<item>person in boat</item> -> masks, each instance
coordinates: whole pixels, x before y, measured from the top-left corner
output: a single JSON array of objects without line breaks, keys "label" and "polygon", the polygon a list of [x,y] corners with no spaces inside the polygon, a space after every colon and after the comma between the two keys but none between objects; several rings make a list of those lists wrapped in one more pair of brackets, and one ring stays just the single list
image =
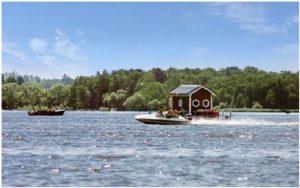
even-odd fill
[{"label": "person in boat", "polygon": [[179,114],[177,110],[174,110],[174,117],[178,118],[179,116]]},{"label": "person in boat", "polygon": [[164,110],[162,106],[160,106],[158,113],[158,115],[163,116],[163,114]]},{"label": "person in boat", "polygon": [[175,117],[175,114],[173,110],[170,109],[172,108],[169,108],[166,115],[166,118],[171,118]]},{"label": "person in boat", "polygon": [[47,111],[50,112],[54,112],[54,108],[52,107],[48,107]]}]

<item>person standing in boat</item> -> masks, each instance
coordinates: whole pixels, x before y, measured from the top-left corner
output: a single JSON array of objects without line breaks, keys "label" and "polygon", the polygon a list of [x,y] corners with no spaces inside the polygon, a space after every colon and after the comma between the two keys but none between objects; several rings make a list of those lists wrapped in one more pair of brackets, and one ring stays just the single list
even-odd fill
[{"label": "person standing in boat", "polygon": [[163,115],[164,110],[162,106],[160,106],[158,113],[160,116],[164,116]]}]

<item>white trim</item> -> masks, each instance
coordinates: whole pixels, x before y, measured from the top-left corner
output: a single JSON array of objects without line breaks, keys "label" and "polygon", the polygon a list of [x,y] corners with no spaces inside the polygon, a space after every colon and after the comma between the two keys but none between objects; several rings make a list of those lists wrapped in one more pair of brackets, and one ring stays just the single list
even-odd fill
[{"label": "white trim", "polygon": [[178,103],[177,102],[178,107],[182,108],[183,106],[183,102],[182,98],[179,98]]},{"label": "white trim", "polygon": [[214,97],[216,94],[214,92],[204,86],[200,85],[180,85],[180,86],[176,88],[170,92],[172,95],[181,96],[185,96],[190,95],[188,94],[184,94],[172,93],[173,91],[182,86],[197,86],[198,88],[194,91],[190,93],[191,94],[195,93],[196,92],[202,88],[206,90],[212,94]]},{"label": "white trim", "polygon": [[191,98],[192,98],[190,93],[189,96],[189,114],[191,114]]},{"label": "white trim", "polygon": [[[202,106],[206,108],[209,107],[210,103],[211,102],[207,99],[204,99],[202,102]],[[203,104],[206,102],[207,102],[207,105]]]},{"label": "white trim", "polygon": [[[194,99],[192,102],[192,106],[196,108],[199,107],[200,103],[200,101],[198,99]],[[193,103],[195,102],[199,103],[196,105]]]},{"label": "white trim", "polygon": [[212,94],[211,97],[211,104],[210,109],[214,108],[213,107],[213,103]]},{"label": "white trim", "polygon": [[211,93],[211,94],[215,96],[216,94],[207,88],[203,86],[200,86],[199,84],[199,88],[194,91],[190,93],[191,95],[195,93],[201,89],[203,88],[204,89]]}]

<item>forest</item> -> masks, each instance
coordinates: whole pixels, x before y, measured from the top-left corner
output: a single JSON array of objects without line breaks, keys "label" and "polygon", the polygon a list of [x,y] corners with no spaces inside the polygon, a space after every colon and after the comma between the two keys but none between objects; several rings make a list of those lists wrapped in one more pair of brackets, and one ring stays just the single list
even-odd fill
[{"label": "forest", "polygon": [[109,72],[105,70],[90,76],[77,76],[74,80],[66,75],[59,79],[42,79],[36,76],[20,75],[14,73],[2,73],[2,109],[35,109],[51,107],[58,107],[70,110],[108,110],[112,108],[119,110],[154,110],[161,106],[167,107],[169,103],[169,92],[182,84],[195,84],[202,85],[210,89],[216,93],[214,100],[214,109],[235,108],[250,108],[287,109],[299,109],[299,71],[294,73],[289,71],[273,72],[268,72],[249,66],[242,69],[238,67],[229,67],[218,70],[211,68],[206,68],[202,69],[198,68],[193,69],[187,68],[183,69],[171,68],[164,70],[158,68],[154,68],[150,70],[133,69],[127,70],[121,69]]}]

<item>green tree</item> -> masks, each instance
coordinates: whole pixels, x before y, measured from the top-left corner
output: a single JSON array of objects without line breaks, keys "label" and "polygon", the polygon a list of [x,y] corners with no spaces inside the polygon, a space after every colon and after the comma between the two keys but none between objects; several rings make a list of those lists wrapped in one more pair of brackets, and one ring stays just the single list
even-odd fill
[{"label": "green tree", "polygon": [[257,109],[262,109],[263,107],[258,101],[254,101],[256,102],[253,102],[252,108]]},{"label": "green tree", "polygon": [[19,98],[18,93],[20,89],[18,85],[15,83],[7,83],[2,85],[2,102],[3,108],[8,109],[15,109],[17,106]]},{"label": "green tree", "polygon": [[64,74],[62,78],[61,83],[65,85],[71,85],[73,83],[73,79],[65,74]]},{"label": "green tree", "polygon": [[76,87],[76,93],[77,99],[76,101],[77,105],[76,103],[77,108],[83,109],[87,109],[89,105],[89,101],[91,94],[91,93],[87,87],[85,86],[80,85]]},{"label": "green tree", "polygon": [[17,81],[14,76],[9,76],[6,81],[8,83],[17,83]]},{"label": "green tree", "polygon": [[[164,70],[156,68],[146,71],[139,69],[121,70],[115,70],[110,73],[105,70],[101,73],[99,72],[94,76],[78,76],[74,81],[65,74],[62,79],[42,79],[36,76],[26,75],[21,76],[14,72],[2,74],[2,86],[7,83],[16,83],[21,85],[20,90],[14,93],[15,99],[15,104],[11,100],[9,106],[14,106],[13,108],[21,107],[30,103],[34,106],[39,104],[56,105],[63,105],[75,109],[82,108],[97,109],[105,104],[112,107],[116,107],[120,109],[126,108],[132,110],[155,108],[158,105],[168,106],[169,92],[176,88],[182,84],[191,84],[204,85],[216,93],[214,105],[222,106],[224,104],[229,107],[247,107],[251,108],[256,101],[265,108],[279,108],[283,109],[292,108],[299,109],[299,72],[294,73],[289,71],[273,72],[266,72],[253,67],[248,66],[243,69],[236,67],[228,67],[217,71],[211,68],[202,69],[198,68],[194,69],[188,68],[181,69],[171,68]],[[34,87],[30,89],[38,88],[34,95],[38,99],[32,99],[30,94],[25,94],[29,87],[27,82],[38,82],[42,83],[42,87]],[[2,87],[3,96],[2,99],[3,108],[7,108],[8,104],[8,98],[14,96],[8,96],[9,90]],[[53,86],[60,83],[69,84],[67,95],[63,96],[57,96],[63,93],[60,89]],[[134,101],[140,103],[135,105]],[[59,100],[65,99],[64,102]]]},{"label": "green tree", "polygon": [[49,89],[48,94],[48,98],[51,102],[47,105],[52,106],[65,106],[68,98],[69,97],[70,87],[59,83],[54,85]]},{"label": "green tree", "polygon": [[276,102],[275,95],[276,95],[274,91],[271,89],[269,89],[267,93],[265,101],[266,105],[266,107],[267,107],[271,108],[275,106]]},{"label": "green tree", "polygon": [[151,108],[149,109],[155,110],[159,109],[160,106],[162,106],[162,102],[157,99],[154,99],[152,100],[147,103],[148,108]]},{"label": "green tree", "polygon": [[154,68],[153,67],[152,72],[154,75],[155,76],[155,80],[161,83],[164,83],[165,82],[167,78],[164,71],[163,71],[159,68]]},{"label": "green tree", "polygon": [[123,102],[125,101],[126,97],[126,91],[122,89],[120,89],[115,92],[109,93],[104,94],[103,98],[103,102],[107,104],[109,106],[114,108],[121,109],[123,108]]},{"label": "green tree", "polygon": [[247,106],[246,105],[244,99],[244,95],[241,93],[239,93],[235,101],[235,106],[239,108]]},{"label": "green tree", "polygon": [[96,91],[93,91],[98,94],[94,97],[97,97],[98,103],[97,107],[98,106],[99,107],[103,105],[103,101],[102,99],[104,94],[109,92],[109,88],[110,82],[109,73],[105,70],[103,70],[102,74],[98,74],[96,78],[97,78],[97,83],[95,87]]},{"label": "green tree", "polygon": [[77,94],[75,85],[73,85],[70,87],[69,98],[67,100],[67,104],[70,108],[74,109],[77,108],[76,104],[78,103],[76,103],[77,99]]},{"label": "green tree", "polygon": [[17,78],[17,82],[20,86],[21,85],[25,82],[22,76],[18,76]]},{"label": "green tree", "polygon": [[34,106],[37,105],[38,105],[39,109],[41,109],[43,93],[42,91],[42,87],[40,83],[32,82],[26,82],[21,86],[23,94],[23,98],[24,102],[32,106],[32,109],[34,109]]},{"label": "green tree", "polygon": [[148,104],[144,102],[146,101],[145,95],[142,94],[138,92],[136,93],[132,96],[128,97],[125,101],[123,105],[124,105],[126,109],[131,110],[145,110],[149,108],[145,105]]}]

